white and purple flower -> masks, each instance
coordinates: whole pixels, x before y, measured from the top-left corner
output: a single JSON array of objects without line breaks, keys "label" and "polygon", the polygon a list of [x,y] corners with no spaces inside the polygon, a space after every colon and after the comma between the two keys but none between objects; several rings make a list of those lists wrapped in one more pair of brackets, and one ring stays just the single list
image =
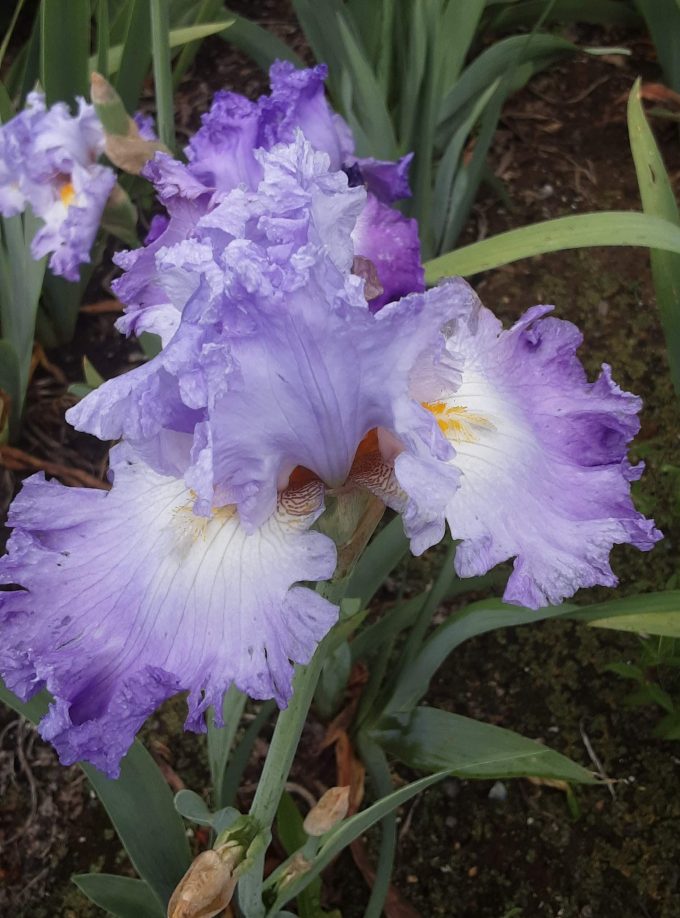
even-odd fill
[{"label": "white and purple flower", "polygon": [[116,180],[113,170],[96,162],[104,149],[104,132],[92,106],[79,99],[77,115],[72,116],[66,104],[58,103],[46,110],[43,93],[34,92],[28,95],[26,108],[0,128],[0,214],[8,218],[21,212],[28,206],[43,223],[32,242],[32,255],[37,261],[51,253],[49,264],[53,273],[74,281],[78,281],[80,264],[90,261],[90,252],[105,206]]},{"label": "white and purple flower", "polygon": [[616,583],[608,561],[611,545],[628,541],[647,551],[661,535],[631,504],[630,482],[639,472],[625,458],[641,404],[612,384],[608,371],[591,385],[574,353],[581,339],[571,324],[543,316],[547,307],[537,307],[507,332],[461,279],[370,309],[362,278],[352,273],[357,226],[365,212],[368,192],[333,166],[332,153],[316,150],[297,129],[293,139],[256,152],[248,162],[256,177],[208,194],[201,178],[167,157],[157,157],[151,170],[171,216],[167,229],[142,250],[126,255],[118,292],[129,304],[124,327],[154,331],[163,338],[163,351],[147,364],[99,387],[68,413],[73,425],[105,439],[123,438],[111,457],[112,488],[109,493],[67,488],[36,475],[26,482],[11,511],[12,538],[0,567],[0,582],[16,587],[0,594],[0,670],[10,688],[24,699],[46,686],[55,699],[40,729],[67,763],[85,758],[112,775],[145,718],[165,697],[188,690],[188,727],[202,730],[208,705],[220,712],[223,693],[233,684],[256,698],[290,699],[293,664],[307,662],[337,617],[337,608],[304,585],[331,577],[337,553],[331,538],[311,528],[324,510],[324,496],[365,488],[401,514],[415,554],[441,540],[447,522],[459,545],[455,564],[462,577],[483,572],[503,559],[516,558],[505,599],[533,607],[559,601],[584,585]]}]

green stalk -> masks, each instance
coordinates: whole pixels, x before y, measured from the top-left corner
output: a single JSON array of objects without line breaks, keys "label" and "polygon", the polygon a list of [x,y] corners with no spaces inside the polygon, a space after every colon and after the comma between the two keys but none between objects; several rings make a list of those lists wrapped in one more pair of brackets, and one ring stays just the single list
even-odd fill
[{"label": "green stalk", "polygon": [[[280,713],[249,814],[265,833],[272,826],[309,710],[324,661],[333,642],[332,630],[319,645],[310,663],[297,669],[293,682],[293,693],[289,706]],[[246,918],[263,918],[265,911],[262,899],[263,871],[266,851],[262,851],[254,860],[253,866],[240,880],[238,886],[239,905]],[[322,588],[323,595],[332,602],[339,604],[344,595],[348,583],[346,579],[338,582],[330,582]]]},{"label": "green stalk", "polygon": [[423,605],[405,646],[398,670],[399,672],[403,672],[404,667],[410,663],[418,652],[422,644],[433,615],[437,608],[449,591],[453,580],[456,576],[453,564],[455,553],[455,544],[452,544],[448,549],[439,574]]},{"label": "green stalk", "polygon": [[[397,844],[397,830],[396,811],[392,810],[384,816],[380,824],[381,834],[377,866],[368,904],[363,918],[381,918],[389,891]],[[385,798],[394,791],[394,786],[385,754],[381,748],[364,734],[359,733],[357,738],[359,754],[366,767],[377,799]]]},{"label": "green stalk", "polygon": [[172,151],[175,145],[173,91],[170,51],[168,0],[151,0],[150,8],[151,20],[151,31],[153,66],[159,139]]},{"label": "green stalk", "polygon": [[215,807],[219,809],[227,805],[224,799],[224,782],[225,770],[247,698],[245,694],[232,685],[224,697],[222,712],[224,726],[220,728],[215,726],[212,717],[208,718],[207,734],[208,754],[214,793]]}]

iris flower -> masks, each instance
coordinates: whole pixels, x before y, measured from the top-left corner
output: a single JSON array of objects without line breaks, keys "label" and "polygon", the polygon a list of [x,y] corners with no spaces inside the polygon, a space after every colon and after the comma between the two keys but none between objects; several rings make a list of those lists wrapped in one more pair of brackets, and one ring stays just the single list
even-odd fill
[{"label": "iris flower", "polygon": [[[162,353],[142,367],[107,382],[70,410],[69,419],[77,428],[120,443],[111,454],[111,491],[67,488],[38,474],[28,479],[11,509],[8,554],[0,564],[0,580],[12,587],[0,595],[0,671],[11,689],[25,699],[45,686],[55,698],[40,730],[56,746],[64,764],[85,758],[112,776],[145,718],[169,695],[188,691],[188,728],[204,730],[205,710],[212,705],[219,720],[224,692],[233,684],[257,699],[273,697],[282,707],[290,697],[294,663],[305,663],[337,618],[338,608],[305,585],[330,578],[337,563],[333,539],[314,528],[327,497],[366,489],[401,514],[415,554],[441,540],[447,521],[459,545],[456,563],[461,575],[478,574],[504,558],[516,558],[505,599],[534,606],[559,600],[585,584],[616,582],[607,561],[611,544],[627,541],[648,550],[660,535],[631,504],[626,446],[637,429],[638,400],[618,390],[606,373],[590,385],[574,353],[580,339],[574,327],[535,310],[506,332],[464,281],[455,279],[370,311],[362,278],[352,273],[355,228],[368,197],[297,131],[294,140],[254,153],[260,180],[225,191],[211,208],[196,207],[196,178],[176,166],[159,170],[159,192],[167,198],[173,218],[165,233],[134,258],[118,289],[131,291],[132,315],[163,336]],[[141,287],[140,264],[154,281]]]},{"label": "iris flower", "polygon": [[80,264],[89,262],[91,249],[105,206],[116,180],[113,170],[96,162],[104,149],[104,132],[92,106],[79,99],[77,115],[72,116],[66,104],[58,103],[46,110],[44,95],[38,91],[28,95],[26,108],[0,128],[0,215],[10,217],[23,212],[28,205],[43,224],[33,239],[31,248],[33,257],[38,260],[51,253],[49,265],[53,273],[72,281],[78,281]]},{"label": "iris flower", "polygon": [[196,222],[217,206],[224,196],[237,188],[254,191],[264,177],[260,154],[281,143],[292,143],[300,130],[315,149],[329,155],[329,172],[344,171],[351,186],[365,187],[367,194],[350,236],[358,274],[367,260],[374,266],[374,285],[367,289],[373,311],[408,293],[424,291],[424,278],[416,220],[406,218],[390,205],[410,195],[408,172],[411,154],[394,163],[355,156],[352,132],[342,118],[331,110],[324,96],[325,65],[300,71],[287,62],[277,62],[270,68],[271,93],[254,102],[237,93],[218,92],[197,133],[192,137],[185,151],[189,163],[184,164],[165,154],[157,154],[142,173],[153,182],[168,216],[155,218],[145,249],[116,257],[126,273],[115,288],[120,299],[130,307],[118,326],[125,333],[151,330],[158,307],[165,302],[154,253],[192,235]]}]

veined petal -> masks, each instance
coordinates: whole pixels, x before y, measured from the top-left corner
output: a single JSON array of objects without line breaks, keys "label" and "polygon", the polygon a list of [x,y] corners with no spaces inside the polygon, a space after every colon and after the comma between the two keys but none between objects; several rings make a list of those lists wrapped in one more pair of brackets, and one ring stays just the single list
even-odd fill
[{"label": "veined petal", "polygon": [[640,400],[612,382],[608,366],[595,383],[589,383],[575,352],[582,340],[578,330],[568,322],[543,317],[550,307],[536,307],[506,332],[490,311],[483,308],[477,330],[463,327],[448,343],[463,362],[462,383],[457,390],[428,407],[456,451],[451,463],[461,471],[460,487],[445,506],[452,537],[462,540],[456,554],[456,568],[461,576],[481,575],[498,562],[515,557],[514,569],[505,592],[505,600],[533,608],[559,602],[582,587],[617,584],[608,559],[612,545],[629,542],[642,550],[650,550],[662,534],[634,508],[630,494],[631,471],[626,454],[628,444],[639,428]]},{"label": "veined petal", "polygon": [[11,508],[9,554],[0,563],[0,581],[22,588],[0,593],[0,617],[3,627],[0,669],[9,687],[25,700],[45,685],[55,700],[41,726],[41,734],[55,744],[65,765],[84,758],[113,777],[142,722],[162,700],[180,691],[189,691],[187,727],[203,730],[203,712],[212,704],[219,712],[224,692],[233,684],[257,699],[273,697],[284,707],[290,696],[293,662],[306,663],[336,618],[337,609],[315,592],[294,583],[327,579],[335,569],[336,549],[329,538],[309,528],[323,508],[320,486],[284,495],[273,515],[252,536],[245,533],[233,508],[221,508],[206,519],[192,514],[192,497],[181,480],[157,475],[122,445],[112,451],[113,487],[109,493],[67,488],[36,475],[29,479]]},{"label": "veined petal", "polygon": [[[297,465],[310,470],[329,487],[340,487],[347,480],[364,437],[371,431],[381,431],[385,445],[391,437],[394,448],[386,446],[384,459],[389,462],[396,456],[395,469],[408,503],[418,489],[415,475],[407,473],[453,453],[434,419],[412,395],[412,369],[425,358],[445,349],[441,326],[466,318],[478,301],[468,285],[460,281],[407,297],[374,315],[366,308],[326,312],[292,300],[287,311],[271,316],[250,335],[232,343],[232,354],[239,367],[241,384],[216,398],[210,413],[212,461],[218,503],[238,503],[245,525],[257,526],[271,511],[277,491]],[[421,493],[421,513],[410,502],[405,517],[409,534],[413,536],[430,511],[431,498]],[[459,472],[438,463],[436,476],[440,487],[445,479],[455,489]],[[438,508],[440,539],[444,529],[441,503]],[[200,483],[189,474],[187,481],[200,493]]]}]

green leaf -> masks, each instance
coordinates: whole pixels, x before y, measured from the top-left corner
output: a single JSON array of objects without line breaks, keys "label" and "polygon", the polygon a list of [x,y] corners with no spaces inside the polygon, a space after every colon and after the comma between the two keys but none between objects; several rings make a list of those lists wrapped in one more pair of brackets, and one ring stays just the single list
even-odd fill
[{"label": "green leaf", "polygon": [[29,378],[37,311],[45,269],[46,259],[34,260],[30,251],[31,242],[40,224],[29,209],[24,214],[8,218],[0,218],[0,326],[3,338],[11,344],[18,362],[19,380],[15,409],[20,415]]},{"label": "green leaf", "polygon": [[[223,33],[231,27],[234,21],[232,18],[223,20],[170,30],[169,35],[169,47],[173,49],[204,38],[214,34]],[[110,48],[109,53],[109,70],[111,74],[123,71],[124,63],[128,56],[128,43],[124,45],[117,45]],[[129,112],[135,108],[139,93],[138,89],[133,102],[126,101],[126,82],[123,83],[123,88],[121,92],[121,76],[116,83],[116,89],[123,99]],[[142,56],[147,62],[144,74],[138,82],[140,87],[147,69],[151,54],[147,53]],[[93,56],[90,60],[90,70],[95,69],[96,60]]]},{"label": "green leaf", "polygon": [[[341,851],[381,819],[416,795],[449,775],[446,770],[411,783],[376,802],[371,806],[341,823],[325,836],[319,852],[312,860],[310,869],[303,875],[285,886],[270,911],[272,915],[287,902],[299,895],[300,891],[310,884],[336,856]],[[269,880],[264,884],[267,889]]]},{"label": "green leaf", "polygon": [[[127,111],[132,112],[136,109],[144,80],[148,73],[151,61],[151,39],[150,6],[148,0],[130,0],[127,5],[123,29],[124,40],[121,44],[110,47],[108,61],[108,72],[110,76],[116,73],[115,88],[120,96]],[[91,57],[90,68],[94,70],[96,59]]]},{"label": "green leaf", "polygon": [[568,616],[575,620],[585,622],[591,626],[620,631],[648,634],[673,638],[680,638],[680,590],[641,594],[605,602],[578,609],[570,608]]},{"label": "green leaf", "polygon": [[[197,40],[184,45],[172,68],[172,80],[174,89],[178,87],[184,75],[193,61],[201,45],[201,41]],[[202,0],[195,13],[191,25],[198,25],[217,20],[224,11],[222,0]]]},{"label": "green leaf", "polygon": [[[644,113],[640,98],[640,78],[637,79],[631,91],[628,101],[628,131],[644,212],[667,220],[676,226],[680,226],[680,215],[667,170]],[[657,304],[665,334],[671,374],[676,392],[680,395],[680,255],[653,249],[650,254]]]},{"label": "green leaf", "polygon": [[96,64],[95,69],[108,81],[109,75],[108,67],[110,44],[110,31],[109,0],[97,0],[96,13],[96,39],[97,43]]},{"label": "green leaf", "polygon": [[[173,890],[189,866],[191,855],[182,820],[175,810],[171,792],[160,770],[142,744],[136,740],[121,764],[121,774],[117,780],[108,779],[90,764],[79,763],[105,808],[135,869],[154,891],[161,903],[166,904]],[[47,711],[49,696],[44,692],[27,702],[22,702],[0,682],[0,700],[35,724]]]},{"label": "green leaf", "polygon": [[72,878],[77,887],[96,905],[118,918],[164,918],[165,913],[149,886],[142,880],[115,875],[90,873],[76,875]]},{"label": "green leaf", "polygon": [[645,675],[642,669],[638,666],[623,662],[614,662],[607,665],[603,668],[607,671],[612,672],[623,678],[632,679],[638,682],[645,682]]},{"label": "green leaf", "polygon": [[24,4],[25,0],[16,0],[15,6],[0,46],[0,67],[1,69],[4,58],[15,28],[18,19]]},{"label": "green leaf", "polygon": [[397,565],[408,551],[409,542],[404,533],[402,518],[397,516],[385,526],[373,539],[358,561],[350,578],[346,596],[359,599],[363,608],[367,605],[384,582],[386,578]]},{"label": "green leaf", "polygon": [[[397,825],[396,814],[393,810],[383,817],[380,827],[381,833],[374,879],[371,885],[371,892],[364,918],[381,918],[388,895],[397,846]],[[386,756],[382,748],[360,731],[357,739],[360,756],[366,767],[374,794],[380,798],[388,797],[395,789]]]},{"label": "green leaf", "polygon": [[[220,36],[249,55],[264,71],[268,71],[271,64],[278,59],[289,60],[297,67],[303,68],[304,64],[291,48],[283,42],[274,34],[243,17],[235,16],[228,31],[220,31]],[[231,12],[227,9],[227,15]]]},{"label": "green leaf", "polygon": [[680,57],[678,39],[680,32],[680,7],[677,0],[635,0],[635,4],[644,18],[653,40],[659,61],[663,69],[668,83],[675,91],[680,91]]},{"label": "green leaf", "polygon": [[655,736],[667,740],[680,740],[680,711],[676,711],[666,716],[658,723],[653,732]]},{"label": "green leaf", "polygon": [[225,805],[234,802],[244,772],[250,758],[254,744],[265,723],[276,709],[276,702],[270,701],[264,703],[253,720],[249,725],[240,741],[236,746],[229,759],[227,766],[224,771],[221,786],[216,787],[216,799]]},{"label": "green leaf", "polygon": [[225,771],[247,698],[248,697],[233,684],[224,695],[222,706],[222,716],[224,727],[215,727],[212,708],[207,719],[208,747],[208,755],[214,792],[215,806],[221,807],[228,803],[223,794],[223,783]]},{"label": "green leaf", "polygon": [[680,253],[680,228],[667,220],[642,213],[627,211],[609,211],[605,212],[561,217],[509,231],[438,257],[425,263],[426,281],[431,285],[442,277],[454,275],[468,276],[540,254],[571,249],[599,246],[642,246]]},{"label": "green leaf", "polygon": [[168,0],[150,0],[151,18],[151,40],[158,132],[159,138],[171,151],[175,147],[173,87],[170,56]]},{"label": "green leaf", "polygon": [[51,105],[59,100],[73,105],[77,96],[86,96],[88,88],[88,61],[90,38],[90,0],[69,0],[67,16],[61,0],[42,0],[41,6],[40,63],[41,81],[45,91],[47,104]]},{"label": "green leaf", "polygon": [[19,51],[6,73],[5,82],[10,97],[17,100],[17,108],[21,108],[28,93],[34,88],[36,83],[40,78],[40,16],[36,15],[34,19],[29,40]]},{"label": "green leaf", "polygon": [[409,767],[430,772],[440,772],[443,768],[453,775],[470,778],[503,778],[529,776],[555,779],[573,782],[595,783],[591,773],[561,754],[509,730],[434,708],[418,707],[414,711],[385,716],[370,733],[375,741]]},{"label": "green leaf", "polygon": [[5,123],[13,117],[14,113],[12,103],[10,97],[4,84],[0,81],[0,122]]},{"label": "green leaf", "polygon": [[209,809],[205,801],[200,795],[193,791],[188,789],[182,789],[175,794],[174,803],[175,808],[181,816],[190,821],[200,825],[211,826],[213,822],[213,815]]},{"label": "green leaf", "polygon": [[434,630],[412,662],[400,672],[394,694],[387,707],[387,711],[398,711],[409,710],[426,694],[432,677],[456,647],[470,638],[503,627],[534,623],[547,618],[563,616],[572,607],[560,606],[537,611],[506,604],[496,598],[473,603],[461,611],[450,616]]},{"label": "green leaf", "polygon": [[160,353],[162,349],[162,342],[160,336],[150,332],[142,332],[139,336],[139,342],[146,359],[152,359]]},{"label": "green leaf", "polygon": [[349,644],[345,639],[328,656],[324,663],[315,695],[315,704],[322,719],[328,721],[335,715],[342,701],[349,677],[352,663],[352,656]]},{"label": "green leaf", "polygon": [[83,371],[86,384],[92,389],[98,388],[105,380],[98,372],[86,356],[83,356]]},{"label": "green leaf", "polygon": [[[0,339],[0,390],[6,394],[11,400],[9,420],[9,439],[14,440],[19,433],[20,414],[23,395],[22,390],[18,358],[15,349],[9,341]],[[0,428],[0,438],[4,433]]]},{"label": "green leaf", "polygon": [[517,54],[522,53],[522,61],[531,60],[536,69],[541,69],[553,61],[581,50],[576,45],[557,36],[539,33],[532,37],[531,44],[527,46],[527,35],[513,36],[495,43],[480,53],[462,73],[459,78],[442,100],[439,112],[439,132],[438,137],[440,146],[444,146],[451,134],[451,121],[456,118],[458,113],[475,100],[498,78],[505,78],[509,69],[518,61]]},{"label": "green leaf", "polygon": [[447,91],[456,84],[477,32],[479,22],[485,6],[485,0],[467,0],[465,4],[449,2],[441,15],[440,29],[445,42],[446,52],[443,56],[442,65],[442,90]]},{"label": "green leaf", "polygon": [[[397,146],[394,130],[382,91],[372,70],[370,63],[341,11],[336,14],[336,25],[343,44],[343,65],[351,77],[354,103],[353,112],[346,112],[351,126],[357,125],[370,142],[370,149],[356,151],[360,154],[369,155],[384,159],[395,159],[397,155]],[[356,145],[359,147],[359,137]]]},{"label": "green leaf", "polygon": [[48,709],[50,698],[46,692],[41,692],[36,695],[27,702],[22,701],[4,685],[4,681],[0,678],[0,700],[13,710],[34,724],[37,724],[46,713]]},{"label": "green leaf", "polygon": [[75,282],[71,282],[48,271],[45,274],[42,293],[42,305],[49,318],[51,336],[53,340],[48,339],[44,334],[44,327],[38,336],[45,346],[63,345],[72,339],[77,321],[85,290],[93,272],[93,264],[82,264],[80,270],[80,279]]},{"label": "green leaf", "polygon": [[165,904],[191,862],[191,855],[182,820],[175,810],[172,794],[160,770],[142,744],[136,740],[121,764],[121,776],[116,780],[109,779],[87,763],[81,765],[108,813],[115,828],[135,869]]},{"label": "green leaf", "polygon": [[[586,22],[594,24],[640,27],[640,16],[625,3],[615,0],[557,0],[546,19],[546,22]],[[489,25],[489,31],[513,30],[518,27],[527,26],[531,27],[545,9],[545,0],[526,0],[528,1],[509,4],[501,11],[495,14]]]}]

